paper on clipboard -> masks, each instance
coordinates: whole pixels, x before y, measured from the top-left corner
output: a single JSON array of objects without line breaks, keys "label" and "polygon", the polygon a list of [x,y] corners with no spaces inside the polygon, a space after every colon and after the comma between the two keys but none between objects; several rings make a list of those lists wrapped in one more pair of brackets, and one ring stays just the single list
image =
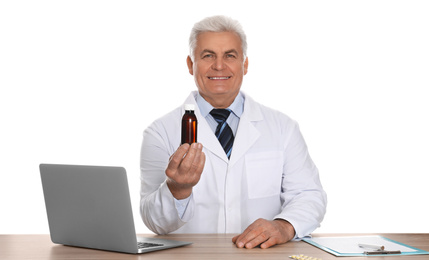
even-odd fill
[{"label": "paper on clipboard", "polygon": [[372,251],[367,249],[359,247],[359,244],[367,244],[384,246],[386,251],[400,251],[401,255],[424,254],[429,254],[428,252],[415,248],[409,246],[392,240],[381,236],[350,236],[346,237],[315,237],[307,239],[303,239],[304,241],[330,253],[336,256],[364,256],[366,251]]}]

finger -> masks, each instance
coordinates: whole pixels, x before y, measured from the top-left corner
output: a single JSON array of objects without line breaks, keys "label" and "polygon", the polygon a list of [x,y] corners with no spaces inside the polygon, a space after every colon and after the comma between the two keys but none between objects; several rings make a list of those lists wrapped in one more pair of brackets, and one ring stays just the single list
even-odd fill
[{"label": "finger", "polygon": [[203,144],[196,144],[194,148],[196,149],[194,157],[190,170],[191,174],[192,173],[202,174],[201,173],[204,167],[205,161],[205,155],[202,151],[203,146],[201,145]]},{"label": "finger", "polygon": [[185,172],[187,173],[189,177],[194,178],[199,178],[204,168],[205,162],[205,155],[202,151],[203,147],[202,146],[202,144],[197,143],[199,144],[193,144],[190,149],[179,168],[180,173]]},{"label": "finger", "polygon": [[255,247],[269,239],[272,231],[272,226],[270,222],[264,219],[258,219],[255,221],[245,229],[243,233],[236,239],[236,243],[237,247],[241,248],[245,247],[247,248],[251,248]]},{"label": "finger", "polygon": [[179,166],[181,170],[187,172],[192,168],[194,161],[197,156],[198,152],[198,144],[196,143],[192,143],[194,144],[191,144],[188,150]]},{"label": "finger", "polygon": [[186,143],[182,145],[181,145],[173,154],[170,158],[169,166],[170,166],[173,168],[177,168],[180,164],[183,158],[190,148],[190,145]]},{"label": "finger", "polygon": [[201,156],[200,157],[198,171],[202,173],[203,169],[204,169],[206,157],[204,152],[201,152]]},{"label": "finger", "polygon": [[238,248],[242,248],[246,246],[244,245],[250,241],[250,240],[254,238],[253,235],[251,235],[254,225],[255,224],[252,224],[244,230],[243,233],[237,236],[236,237],[235,241],[236,245]]},{"label": "finger", "polygon": [[274,237],[270,237],[267,241],[263,242],[260,246],[262,249],[265,249],[275,245],[278,244],[277,238],[276,240]]},{"label": "finger", "polygon": [[171,157],[170,157],[168,165],[166,171],[167,175],[170,176],[176,172],[177,172],[178,169],[183,159],[183,158],[188,151],[190,147],[189,144],[185,143],[186,144],[181,145]]},{"label": "finger", "polygon": [[260,233],[252,239],[249,242],[245,243],[245,247],[249,249],[253,248],[265,242],[269,239],[269,235],[265,232],[262,232]]}]

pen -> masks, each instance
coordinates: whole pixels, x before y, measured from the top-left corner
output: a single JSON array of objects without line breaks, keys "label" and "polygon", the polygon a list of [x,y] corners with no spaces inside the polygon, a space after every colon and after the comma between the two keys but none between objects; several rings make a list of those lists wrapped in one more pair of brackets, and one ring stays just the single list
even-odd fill
[{"label": "pen", "polygon": [[364,244],[358,244],[359,247],[364,248],[379,250],[384,250],[385,247],[383,246],[378,245]]},{"label": "pen", "polygon": [[398,251],[387,251],[381,250],[383,251],[376,251],[364,252],[364,254],[369,255],[376,255],[391,254],[401,254],[401,251],[397,250]]}]

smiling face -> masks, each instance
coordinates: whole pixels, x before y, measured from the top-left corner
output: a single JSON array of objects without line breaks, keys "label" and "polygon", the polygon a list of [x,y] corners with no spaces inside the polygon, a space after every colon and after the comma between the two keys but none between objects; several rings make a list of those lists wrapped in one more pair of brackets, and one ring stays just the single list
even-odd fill
[{"label": "smiling face", "polygon": [[193,75],[198,89],[201,96],[215,108],[226,108],[232,103],[239,92],[242,82],[243,76],[247,74],[248,58],[244,59],[243,51],[241,45],[241,39],[236,33],[230,32],[205,32],[198,35],[196,47],[194,51],[194,62],[188,55],[187,63],[190,74]]}]

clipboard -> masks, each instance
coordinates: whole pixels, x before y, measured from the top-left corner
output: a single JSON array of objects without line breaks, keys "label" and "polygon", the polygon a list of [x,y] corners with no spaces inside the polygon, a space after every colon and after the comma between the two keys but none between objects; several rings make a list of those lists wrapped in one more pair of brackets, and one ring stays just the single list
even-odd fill
[{"label": "clipboard", "polygon": [[[352,256],[370,256],[403,255],[418,255],[429,254],[429,252],[392,240],[382,236],[347,236],[343,237],[321,237],[305,238],[302,240],[327,252],[336,256],[343,256],[347,257]],[[385,248],[384,251],[359,247],[360,244],[381,245]]]}]

